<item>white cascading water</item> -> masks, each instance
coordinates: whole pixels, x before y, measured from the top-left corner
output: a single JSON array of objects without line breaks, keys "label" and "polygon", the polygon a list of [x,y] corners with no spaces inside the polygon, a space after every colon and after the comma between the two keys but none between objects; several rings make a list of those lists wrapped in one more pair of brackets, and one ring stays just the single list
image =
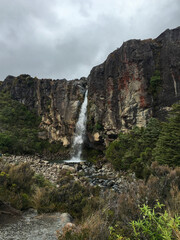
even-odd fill
[{"label": "white cascading water", "polygon": [[87,106],[88,98],[87,100],[88,93],[87,89],[86,91],[84,101],[82,104],[80,111],[79,118],[76,124],[75,134],[74,137],[72,147],[72,158],[67,162],[80,162],[81,160],[82,147],[84,140],[86,130],[87,110]]}]

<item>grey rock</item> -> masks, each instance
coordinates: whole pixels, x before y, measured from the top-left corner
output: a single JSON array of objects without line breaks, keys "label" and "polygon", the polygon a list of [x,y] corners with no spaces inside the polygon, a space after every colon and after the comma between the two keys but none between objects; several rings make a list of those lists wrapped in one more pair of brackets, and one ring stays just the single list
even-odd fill
[{"label": "grey rock", "polygon": [[67,170],[71,172],[75,172],[76,171],[74,167],[67,165],[63,165],[62,169]]},{"label": "grey rock", "polygon": [[72,223],[73,222],[73,218],[72,217],[69,213],[62,213],[60,216],[60,221],[62,226],[65,226],[66,224],[71,222]]}]

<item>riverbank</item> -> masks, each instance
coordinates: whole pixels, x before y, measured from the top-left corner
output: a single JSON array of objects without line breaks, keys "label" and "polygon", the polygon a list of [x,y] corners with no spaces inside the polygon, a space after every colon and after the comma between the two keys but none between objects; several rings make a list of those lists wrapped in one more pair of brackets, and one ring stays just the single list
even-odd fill
[{"label": "riverbank", "polygon": [[38,214],[33,208],[29,210],[22,213],[22,216],[17,216],[12,218],[6,219],[6,222],[0,224],[0,239],[5,240],[38,240],[57,240],[57,236],[58,232],[62,229],[64,225],[62,221],[61,220],[61,213],[60,213]]}]

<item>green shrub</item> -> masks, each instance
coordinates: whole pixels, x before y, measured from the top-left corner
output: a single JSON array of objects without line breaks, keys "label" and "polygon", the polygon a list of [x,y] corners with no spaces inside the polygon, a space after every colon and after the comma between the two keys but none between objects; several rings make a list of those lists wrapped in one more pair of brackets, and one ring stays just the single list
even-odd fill
[{"label": "green shrub", "polygon": [[132,232],[130,238],[126,238],[126,234],[123,236],[121,233],[121,229],[119,229],[117,224],[115,227],[110,226],[110,235],[109,240],[128,240],[132,239],[141,240],[145,239],[150,240],[160,240],[167,239],[165,240],[179,239],[180,235],[180,217],[176,216],[174,218],[170,216],[166,210],[163,211],[163,209],[164,205],[159,203],[158,200],[157,202],[153,209],[152,209],[147,205],[144,204],[140,209],[141,213],[141,217],[137,220],[131,221],[130,223],[132,227]]},{"label": "green shrub", "polygon": [[51,185],[51,183],[46,179],[45,178],[42,174],[35,174],[33,177],[34,182],[37,186],[41,188],[47,186]]},{"label": "green shrub", "polygon": [[159,70],[155,70],[154,74],[153,75],[150,80],[150,91],[153,95],[155,98],[160,88],[162,80],[161,82],[160,70],[159,72]]},{"label": "green shrub", "polygon": [[157,203],[152,210],[149,206],[148,206],[144,204],[140,209],[141,210],[142,218],[137,221],[132,221],[131,225],[132,225],[135,238],[138,239],[160,240],[167,239],[165,240],[179,239],[180,233],[179,231],[180,227],[180,217],[176,216],[173,218],[170,216],[166,210],[162,212],[162,207],[165,205],[163,205],[158,202]]},{"label": "green shrub", "polygon": [[33,182],[34,171],[31,169],[29,164],[27,163],[21,163],[23,164],[16,165],[11,167],[8,172],[9,176],[9,180],[11,184],[15,184],[17,190],[23,191],[27,193],[31,191],[31,189]]},{"label": "green shrub", "polygon": [[94,131],[100,131],[104,129],[103,125],[101,123],[97,122],[94,126]]},{"label": "green shrub", "polygon": [[33,177],[34,173],[30,168],[29,164],[18,164],[20,165],[12,166],[7,166],[3,169],[0,169],[1,170],[0,177],[0,184],[1,182],[0,191],[0,200],[9,202],[12,206],[18,209],[26,209],[32,206],[31,199],[32,190],[33,184]]},{"label": "green shrub", "polygon": [[[100,203],[99,194],[99,188],[95,189],[95,188],[88,187],[88,188],[82,185],[81,183],[73,181],[73,177],[71,175],[61,176],[59,179],[59,184],[60,186],[56,192],[55,195],[56,202],[58,202],[58,204],[57,208],[61,211],[66,212],[66,211],[70,213],[74,218],[81,219],[84,215],[88,215],[92,213],[92,211],[99,207],[99,201]],[[94,196],[91,200],[90,196]]]},{"label": "green shrub", "polygon": [[122,230],[118,228],[118,225],[115,225],[115,227],[110,226],[109,228],[109,232],[110,236],[109,236],[108,240],[130,240],[130,238],[123,237],[121,231]]}]

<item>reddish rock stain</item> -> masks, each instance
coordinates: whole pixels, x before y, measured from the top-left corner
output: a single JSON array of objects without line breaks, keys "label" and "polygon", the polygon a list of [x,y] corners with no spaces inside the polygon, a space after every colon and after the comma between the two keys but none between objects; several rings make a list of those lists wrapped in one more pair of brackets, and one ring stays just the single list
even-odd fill
[{"label": "reddish rock stain", "polygon": [[145,108],[146,106],[146,104],[145,97],[141,95],[140,98],[140,106],[141,108]]}]

